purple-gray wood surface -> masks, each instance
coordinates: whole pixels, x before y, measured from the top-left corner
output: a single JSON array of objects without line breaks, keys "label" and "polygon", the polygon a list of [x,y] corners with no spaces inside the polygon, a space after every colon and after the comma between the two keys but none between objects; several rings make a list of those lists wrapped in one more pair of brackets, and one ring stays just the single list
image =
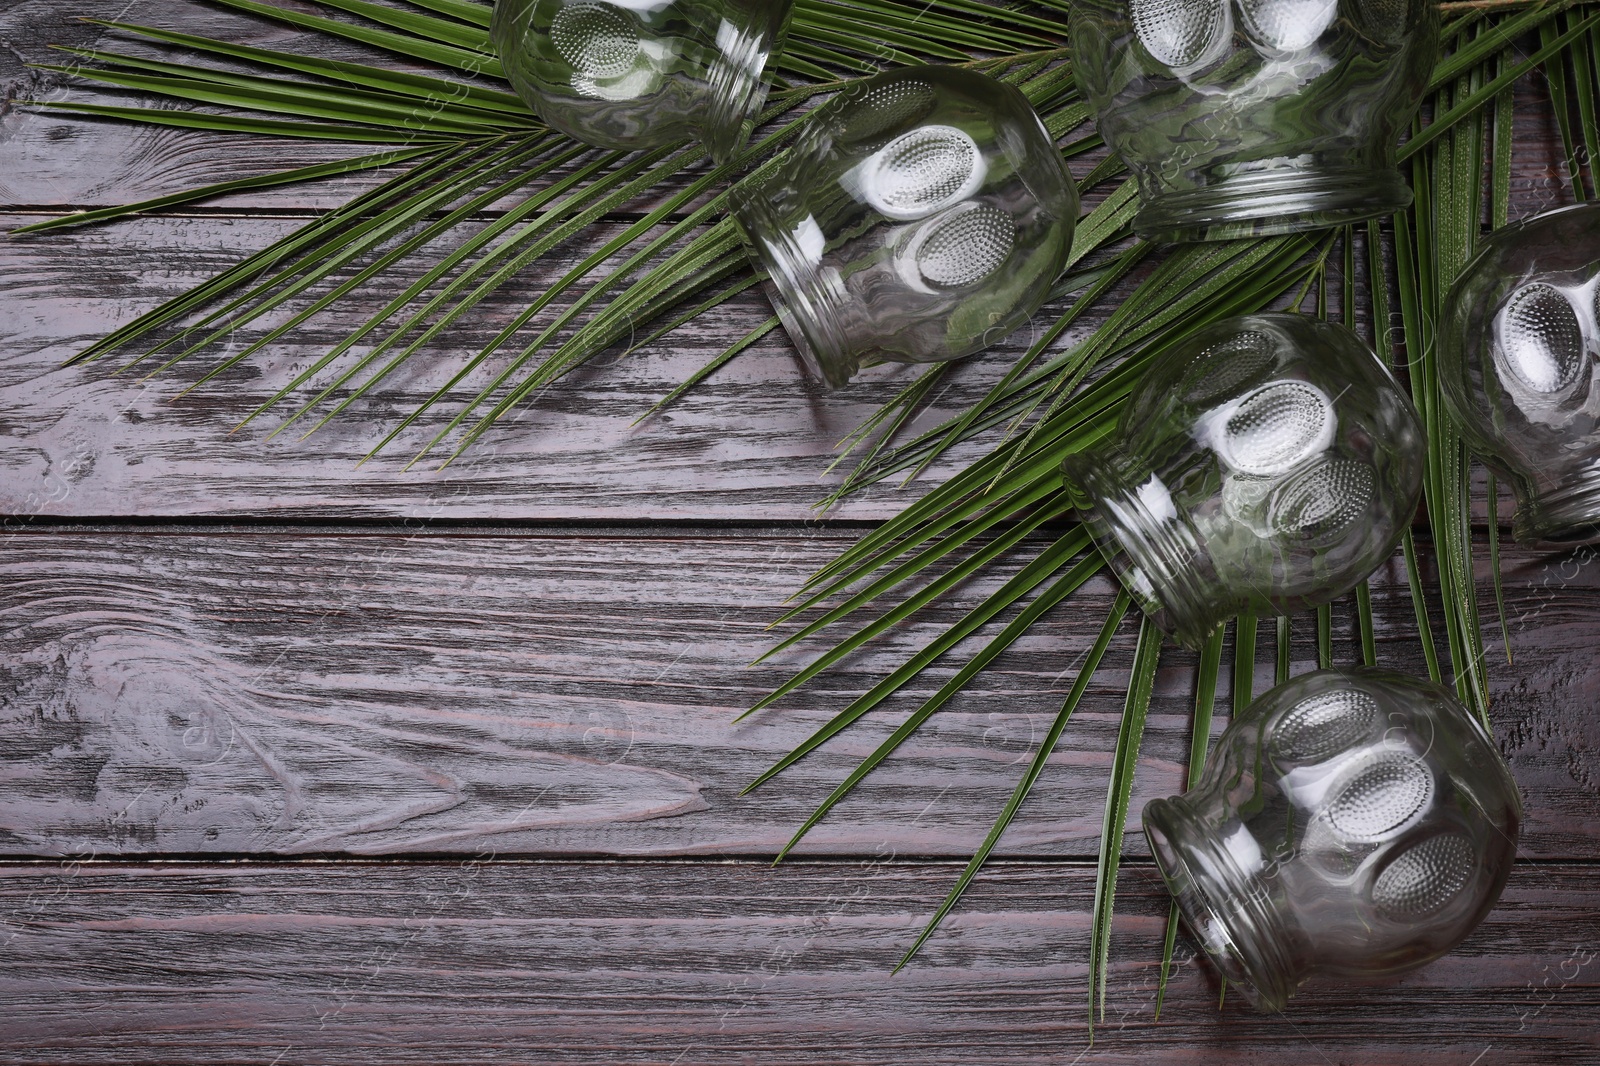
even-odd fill
[{"label": "purple-gray wood surface", "polygon": [[[0,245],[0,789],[0,1063],[906,1063],[1600,1064],[1600,594],[1595,557],[1505,549],[1506,631],[1515,662],[1489,658],[1497,738],[1522,787],[1529,815],[1520,864],[1502,905],[1461,951],[1380,988],[1309,987],[1281,1019],[1253,1015],[1181,943],[1162,1014],[1154,1010],[1166,902],[1137,832],[1128,832],[1105,1017],[1090,1044],[1087,968],[1095,848],[1132,645],[1128,624],[991,869],[906,972],[888,973],[982,838],[1070,686],[1112,591],[1100,580],[1008,652],[774,870],[767,862],[814,805],[956,667],[944,666],[854,731],[750,797],[740,788],[1007,575],[1000,572],[849,659],[802,694],[740,724],[734,718],[806,660],[806,648],[749,669],[798,582],[926,488],[882,486],[818,521],[832,447],[905,380],[891,371],[834,394],[806,384],[776,333],[664,416],[633,425],[654,400],[770,312],[752,295],[645,351],[562,382],[448,471],[403,470],[409,450],[356,466],[384,429],[518,308],[516,293],[491,304],[394,382],[309,440],[263,439],[281,416],[229,433],[363,308],[309,326],[226,379],[175,399],[205,363],[148,381],[59,364],[86,343],[367,186],[352,180],[256,193],[163,216]],[[152,130],[8,108],[0,118],[0,227],[346,154],[346,148]],[[100,32],[67,16],[90,13],[285,46],[305,36],[188,2],[41,0],[0,9],[0,86],[7,98],[94,94],[24,68],[54,42],[92,45]],[[1182,786],[1195,662],[1165,652],[1132,807]],[[1532,84],[1520,104],[1515,215],[1562,203],[1553,121]],[[1380,660],[1416,673],[1425,669],[1402,563],[1373,578]],[[951,374],[929,417],[958,410],[994,382],[1025,337]],[[1315,663],[1312,627],[1297,618],[1290,657],[1297,672]],[[1264,625],[1256,685],[1271,684],[1275,643]],[[1355,645],[1349,604],[1334,614],[1341,655]],[[559,256],[528,271],[528,292],[563,266]],[[1501,635],[1481,571],[1491,641]]]}]

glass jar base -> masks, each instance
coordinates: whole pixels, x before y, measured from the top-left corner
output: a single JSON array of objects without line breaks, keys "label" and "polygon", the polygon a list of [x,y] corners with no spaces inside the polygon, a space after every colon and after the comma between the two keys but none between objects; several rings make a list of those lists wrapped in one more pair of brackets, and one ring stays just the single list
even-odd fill
[{"label": "glass jar base", "polygon": [[1198,190],[1164,195],[1147,202],[1135,220],[1135,230],[1141,237],[1159,244],[1273,236],[1326,228],[1387,216],[1410,205],[1414,196],[1399,173],[1392,170],[1360,170],[1288,167],[1238,174]]}]

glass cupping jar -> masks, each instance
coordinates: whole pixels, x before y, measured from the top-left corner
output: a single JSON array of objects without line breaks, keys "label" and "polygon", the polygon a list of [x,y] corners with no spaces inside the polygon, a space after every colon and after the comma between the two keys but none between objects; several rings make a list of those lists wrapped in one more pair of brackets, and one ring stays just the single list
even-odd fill
[{"label": "glass cupping jar", "polygon": [[1536,216],[1495,232],[1464,271],[1447,299],[1440,341],[1441,375],[1445,396],[1464,435],[1477,453],[1512,486],[1519,506],[1513,523],[1518,540],[1576,543],[1600,539],[1600,205],[1584,205]]},{"label": "glass cupping jar", "polygon": [[510,83],[524,102],[552,127],[592,145],[628,150],[699,140],[717,163],[729,161],[747,143],[769,88],[764,76],[769,57],[781,46],[794,0],[495,0],[490,33]]},{"label": "glass cupping jar", "polygon": [[843,91],[813,113],[797,142],[770,173],[734,191],[734,215],[755,262],[768,273],[768,293],[800,355],[832,386],[842,385],[869,362],[930,363],[968,356],[1003,339],[1037,312],[1068,260],[1078,209],[1077,190],[1054,142],[1020,91],[981,74],[951,67],[920,66],[879,75]]},{"label": "glass cupping jar", "polygon": [[1136,176],[1143,201],[1135,229],[1156,241],[1206,240],[1295,232],[1384,215],[1409,205],[1412,193],[1393,165],[1396,138],[1419,106],[1439,49],[1439,17],[1434,0],[1074,0],[1069,27],[1078,80],[1098,119],[1099,132]]},{"label": "glass cupping jar", "polygon": [[1264,1011],[1279,1011],[1302,983],[1317,974],[1346,979],[1378,978],[1420,966],[1452,950],[1481,922],[1500,896],[1514,859],[1522,811],[1516,786],[1486,730],[1445,689],[1392,672],[1364,669],[1311,672],[1268,692],[1228,725],[1200,781],[1183,796],[1147,804],[1142,817],[1152,852],[1191,932],[1225,978]]},{"label": "glass cupping jar", "polygon": [[1127,589],[1161,628],[1185,645],[1196,647],[1216,628],[1240,612],[1288,613],[1330,601],[1349,591],[1388,559],[1417,509],[1425,461],[1425,441],[1413,407],[1381,360],[1347,328],[1299,315],[1265,314],[1224,320],[1197,331],[1156,356],[1128,401],[1110,444],[1068,457],[1063,466],[1066,495]]}]

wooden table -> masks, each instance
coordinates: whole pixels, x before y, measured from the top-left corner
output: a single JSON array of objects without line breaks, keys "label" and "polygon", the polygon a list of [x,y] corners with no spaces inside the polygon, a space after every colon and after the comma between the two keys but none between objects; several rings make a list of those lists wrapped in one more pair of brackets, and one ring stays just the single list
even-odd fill
[{"label": "wooden table", "polygon": [[[765,628],[803,577],[931,484],[871,491],[819,520],[830,449],[904,380],[890,372],[832,394],[802,380],[785,340],[774,334],[664,416],[633,425],[653,400],[769,313],[758,297],[743,299],[642,353],[565,380],[451,469],[405,472],[402,454],[357,467],[364,449],[518,308],[500,299],[356,411],[305,442],[229,430],[353,319],[334,315],[186,398],[205,361],[153,380],[58,364],[86,343],[364,187],[358,179],[252,195],[151,219],[6,243],[0,287],[0,764],[0,1060],[9,1063],[955,1063],[1600,1064],[1600,571],[1593,558],[1506,550],[1507,628],[1516,664],[1490,660],[1497,733],[1530,812],[1519,865],[1501,905],[1461,951],[1381,988],[1311,987],[1282,1018],[1253,1015],[1181,942],[1163,1013],[1153,1011],[1167,901],[1131,820],[1105,1012],[1090,1043],[1086,966],[1097,835],[1133,642],[1127,627],[997,859],[910,969],[889,973],[986,831],[1064,695],[1112,592],[1103,580],[1037,628],[774,870],[768,861],[815,804],[947,671],[751,797],[739,789],[994,583],[968,590],[773,710],[737,725],[734,718],[806,660],[801,652],[749,668],[771,639]],[[346,153],[342,148],[162,131],[9,110],[0,121],[0,226]],[[65,16],[93,12],[281,46],[302,37],[192,4],[41,0],[0,10],[0,72],[8,97],[60,97],[59,79],[23,70],[51,41],[90,44],[100,32]],[[1194,659],[1166,652],[1132,807],[1177,790],[1187,753]],[[1551,121],[1528,88],[1515,215],[1562,202]],[[1396,562],[1374,580],[1381,661],[1422,672],[1404,570]],[[1001,374],[1015,342],[957,373],[930,418],[959,409]],[[1297,673],[1315,663],[1310,626],[1298,623],[1291,653]],[[1270,684],[1275,646],[1264,628],[1257,684]],[[1350,609],[1336,613],[1341,649],[1353,647]],[[561,264],[530,269],[525,293]],[[966,447],[935,478],[982,453]]]}]

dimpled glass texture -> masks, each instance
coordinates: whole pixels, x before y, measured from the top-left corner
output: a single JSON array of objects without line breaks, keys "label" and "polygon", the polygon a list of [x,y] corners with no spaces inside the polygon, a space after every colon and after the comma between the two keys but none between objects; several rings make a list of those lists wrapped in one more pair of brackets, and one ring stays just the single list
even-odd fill
[{"label": "dimpled glass texture", "polygon": [[768,275],[767,290],[783,324],[808,365],[831,385],[843,385],[861,366],[877,362],[926,363],[962,358],[997,342],[1029,320],[1067,263],[1078,209],[1077,190],[1054,143],[1020,91],[980,74],[950,67],[922,66],[879,75],[840,93],[810,116],[797,143],[769,176],[735,192],[735,216],[753,259]]},{"label": "dimpled glass texture", "polygon": [[1186,795],[1147,804],[1142,819],[1154,856],[1191,932],[1230,984],[1241,989],[1264,1011],[1279,1011],[1304,981],[1319,975],[1348,979],[1375,978],[1420,966],[1453,949],[1480,923],[1499,897],[1512,865],[1521,817],[1517,788],[1485,728],[1442,687],[1387,671],[1362,668],[1307,673],[1271,691],[1234,719],[1220,737],[1202,778]]},{"label": "dimpled glass texture", "polygon": [[1600,205],[1566,208],[1516,223],[1492,235],[1458,280],[1448,298],[1440,338],[1441,377],[1446,398],[1465,437],[1485,461],[1511,486],[1519,502],[1514,524],[1518,540],[1575,543],[1600,540]]},{"label": "dimpled glass texture", "polygon": [[1137,178],[1143,206],[1135,222],[1139,234],[1156,241],[1206,240],[1296,232],[1389,214],[1411,203],[1411,192],[1393,164],[1396,137],[1416,112],[1439,48],[1439,20],[1434,0],[1075,0],[1069,25],[1077,76],[1086,98],[1098,113],[1099,132]]},{"label": "dimpled glass texture", "polygon": [[513,89],[548,125],[589,144],[628,150],[699,140],[717,163],[729,161],[746,144],[769,88],[763,76],[770,55],[780,46],[792,8],[790,0],[496,0],[490,34]]},{"label": "dimpled glass texture", "polygon": [[1228,619],[1248,609],[1263,613],[1289,613],[1328,602],[1349,591],[1388,559],[1417,509],[1425,460],[1425,441],[1412,405],[1378,357],[1347,328],[1299,315],[1266,314],[1225,320],[1198,331],[1158,356],[1127,403],[1111,444],[1070,457],[1062,467],[1068,496],[1122,582],[1157,624],[1183,644],[1194,647]]}]

